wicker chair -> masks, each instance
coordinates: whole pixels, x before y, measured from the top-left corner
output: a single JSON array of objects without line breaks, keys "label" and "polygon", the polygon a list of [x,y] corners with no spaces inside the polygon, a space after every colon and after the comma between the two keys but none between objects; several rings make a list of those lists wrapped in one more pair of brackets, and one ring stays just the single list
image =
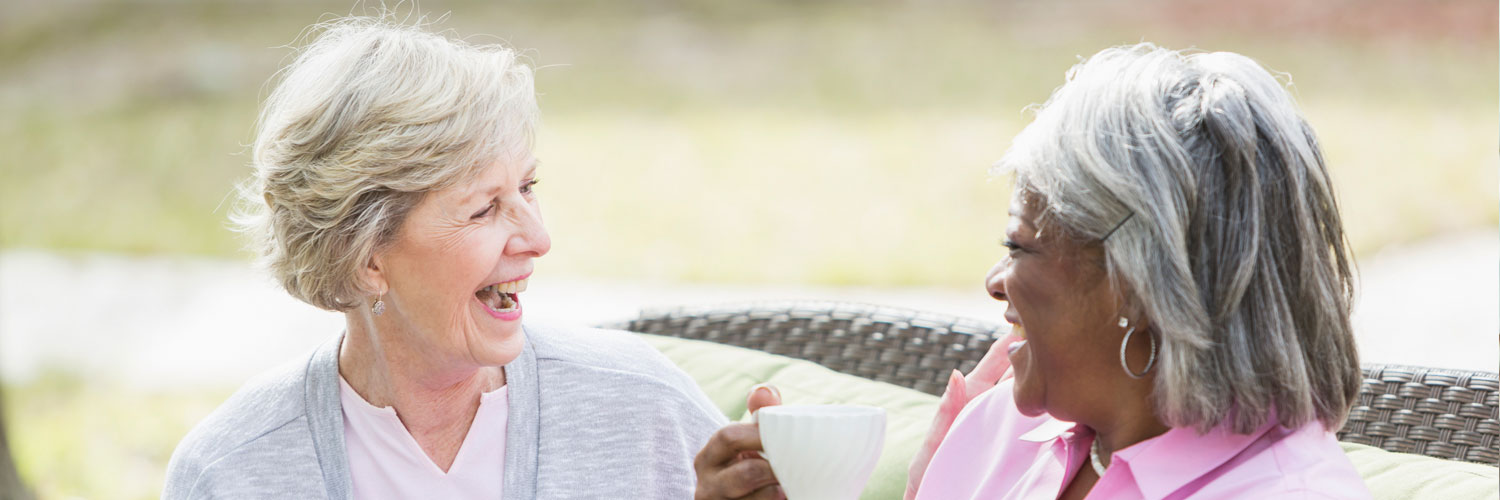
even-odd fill
[{"label": "wicker chair", "polygon": [[[765,302],[645,311],[636,319],[607,326],[629,331],[711,341],[812,361],[837,371],[938,395],[943,390],[948,373],[955,368],[968,372],[1008,327],[999,324],[902,308],[835,302]],[[1500,464],[1500,422],[1497,418],[1497,394],[1500,378],[1494,372],[1470,372],[1391,365],[1366,365],[1360,395],[1338,439],[1395,451],[1491,465]]]}]

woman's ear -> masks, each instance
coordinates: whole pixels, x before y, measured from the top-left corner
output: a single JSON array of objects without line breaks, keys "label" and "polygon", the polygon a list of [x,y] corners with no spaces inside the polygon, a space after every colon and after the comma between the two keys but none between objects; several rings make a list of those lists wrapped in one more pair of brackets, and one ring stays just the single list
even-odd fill
[{"label": "woman's ear", "polygon": [[389,291],[390,287],[384,272],[383,259],[383,254],[379,252],[375,252],[357,272],[359,278],[369,292],[377,295],[382,295]]},{"label": "woman's ear", "polygon": [[1116,304],[1116,318],[1125,319],[1129,327],[1133,327],[1138,331],[1151,331],[1153,326],[1150,320],[1139,305],[1133,301],[1121,296],[1117,293],[1115,298]]},{"label": "woman's ear", "polygon": [[1149,319],[1140,314],[1135,314],[1130,317],[1130,324],[1135,327],[1138,332],[1149,332],[1154,331],[1153,326]]}]

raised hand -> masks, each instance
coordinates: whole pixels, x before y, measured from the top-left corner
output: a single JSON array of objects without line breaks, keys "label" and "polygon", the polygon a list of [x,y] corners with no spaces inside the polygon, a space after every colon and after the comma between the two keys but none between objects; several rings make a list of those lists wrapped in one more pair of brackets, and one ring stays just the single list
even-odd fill
[{"label": "raised hand", "polygon": [[913,500],[935,452],[962,409],[971,401],[994,386],[1000,381],[1011,376],[1008,347],[1021,338],[1013,334],[994,342],[973,370],[966,377],[955,369],[951,374],[945,391],[941,397],[938,409],[925,440],[909,467],[907,488],[904,496],[906,500]]}]

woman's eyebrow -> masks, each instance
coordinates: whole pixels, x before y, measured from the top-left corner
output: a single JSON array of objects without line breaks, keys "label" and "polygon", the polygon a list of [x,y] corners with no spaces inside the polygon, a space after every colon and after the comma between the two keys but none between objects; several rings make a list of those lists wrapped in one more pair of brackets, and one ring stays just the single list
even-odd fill
[{"label": "woman's eyebrow", "polygon": [[503,185],[493,185],[488,187],[478,187],[467,194],[460,198],[459,203],[463,205],[467,205],[478,201],[479,200],[494,198],[497,193],[503,188]]},{"label": "woman's eyebrow", "polygon": [[[486,188],[481,186],[475,190],[468,193],[461,198],[460,203],[467,204],[482,199],[494,198],[505,186],[503,182]],[[534,177],[540,163],[539,159],[534,158],[529,161],[526,172],[525,177]]]},{"label": "woman's eyebrow", "polygon": [[1012,209],[1007,212],[1007,215],[1017,222],[1019,226],[1032,227],[1031,222],[1019,212],[1013,209]]}]

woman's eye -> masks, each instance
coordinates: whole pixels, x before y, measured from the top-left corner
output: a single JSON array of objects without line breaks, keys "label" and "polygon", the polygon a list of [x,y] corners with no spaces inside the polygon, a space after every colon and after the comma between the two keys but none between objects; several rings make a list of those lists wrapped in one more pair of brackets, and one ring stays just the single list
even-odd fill
[{"label": "woman's eye", "polygon": [[1024,249],[1018,244],[1011,240],[1007,238],[1002,240],[1001,245],[1010,250],[1010,255],[1014,256],[1019,253],[1024,252]]},{"label": "woman's eye", "polygon": [[528,195],[532,194],[534,190],[534,186],[539,183],[539,179],[532,179],[523,183],[519,191],[524,195]]},{"label": "woman's eye", "polygon": [[487,216],[494,210],[495,206],[495,202],[492,201],[483,209],[476,213],[471,216],[472,219],[477,219],[482,218]]}]

